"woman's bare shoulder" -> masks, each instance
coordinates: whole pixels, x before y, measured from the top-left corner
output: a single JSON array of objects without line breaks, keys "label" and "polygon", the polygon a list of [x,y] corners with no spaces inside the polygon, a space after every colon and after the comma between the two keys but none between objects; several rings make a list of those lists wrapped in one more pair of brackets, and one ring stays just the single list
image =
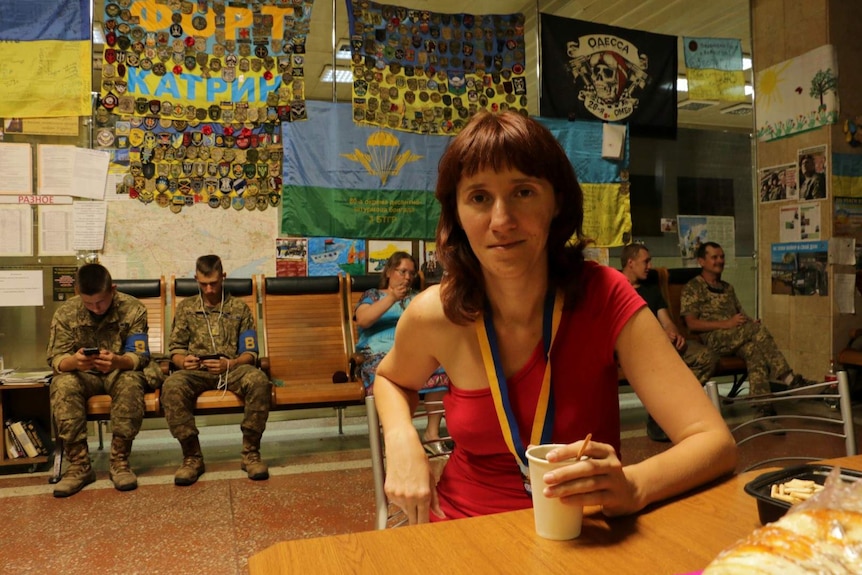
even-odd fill
[{"label": "woman's bare shoulder", "polygon": [[429,320],[443,318],[445,317],[440,296],[440,285],[432,285],[427,288],[415,296],[408,307],[407,313],[413,316],[419,316]]}]

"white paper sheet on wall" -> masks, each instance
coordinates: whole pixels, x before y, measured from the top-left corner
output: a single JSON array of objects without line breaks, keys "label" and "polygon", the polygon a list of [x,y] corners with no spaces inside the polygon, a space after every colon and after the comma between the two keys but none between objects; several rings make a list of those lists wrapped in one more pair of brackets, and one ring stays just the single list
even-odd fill
[{"label": "white paper sheet on wall", "polygon": [[107,208],[107,203],[103,201],[76,201],[73,205],[73,250],[102,250],[104,245]]},{"label": "white paper sheet on wall", "polygon": [[38,256],[56,256],[75,255],[72,246],[72,235],[73,205],[60,205],[56,206],[39,206],[38,211]]},{"label": "white paper sheet on wall", "polygon": [[0,270],[0,307],[37,306],[44,306],[43,297],[42,270]]},{"label": "white paper sheet on wall", "polygon": [[19,257],[33,256],[32,225],[32,208],[28,205],[5,205],[0,207],[0,256]]},{"label": "white paper sheet on wall", "polygon": [[828,263],[842,265],[855,265],[856,261],[855,248],[856,241],[855,238],[839,237],[829,239]]},{"label": "white paper sheet on wall", "polygon": [[107,175],[110,157],[110,153],[100,150],[93,150],[64,145],[48,145],[42,144],[37,147],[38,170],[38,193],[48,195],[62,195],[80,197],[100,200],[104,199]]},{"label": "white paper sheet on wall", "polygon": [[32,194],[32,183],[33,179],[32,168],[32,154],[31,145],[26,143],[0,143],[0,194],[21,195],[27,195]]},{"label": "white paper sheet on wall", "polygon": [[626,124],[615,124],[603,123],[602,158],[617,160],[622,158],[625,142]]},{"label": "white paper sheet on wall", "polygon": [[855,274],[840,274],[836,273],[834,277],[835,279],[835,301],[840,314],[855,314],[855,290],[856,278]]}]

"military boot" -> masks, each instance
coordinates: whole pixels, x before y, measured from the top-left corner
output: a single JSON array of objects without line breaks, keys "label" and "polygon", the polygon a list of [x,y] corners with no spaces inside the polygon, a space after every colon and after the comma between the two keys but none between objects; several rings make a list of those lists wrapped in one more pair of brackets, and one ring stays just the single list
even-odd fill
[{"label": "military boot", "polygon": [[261,433],[247,432],[243,430],[243,444],[241,469],[247,472],[249,479],[256,480],[264,480],[269,478],[268,467],[266,463],[262,461],[259,453]]},{"label": "military boot", "polygon": [[78,492],[85,486],[96,481],[95,471],[92,468],[89,456],[87,443],[85,441],[70,444],[68,442],[64,447],[65,456],[69,465],[63,477],[54,487],[53,496],[59,498],[71,496]]},{"label": "military boot", "polygon": [[109,477],[118,491],[127,491],[137,489],[137,478],[130,468],[129,459],[132,444],[132,440],[127,440],[113,435],[111,445]]},{"label": "military boot", "polygon": [[183,454],[183,463],[176,471],[174,481],[175,485],[184,486],[192,485],[205,471],[205,467],[198,437],[196,434],[190,437],[180,441]]}]

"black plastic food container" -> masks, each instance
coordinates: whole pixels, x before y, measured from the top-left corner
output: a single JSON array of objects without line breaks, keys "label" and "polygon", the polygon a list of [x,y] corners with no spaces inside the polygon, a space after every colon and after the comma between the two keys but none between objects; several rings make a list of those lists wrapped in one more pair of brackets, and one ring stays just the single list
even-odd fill
[{"label": "black plastic food container", "polygon": [[[822,485],[834,467],[827,465],[801,465],[786,468],[760,475],[745,485],[745,492],[756,498],[760,522],[764,525],[777,520],[784,515],[791,506],[790,503],[770,497],[771,485],[789,481],[795,478],[803,480],[812,480]],[[862,478],[862,472],[841,468],[840,470],[841,478],[845,481],[856,481]]]}]

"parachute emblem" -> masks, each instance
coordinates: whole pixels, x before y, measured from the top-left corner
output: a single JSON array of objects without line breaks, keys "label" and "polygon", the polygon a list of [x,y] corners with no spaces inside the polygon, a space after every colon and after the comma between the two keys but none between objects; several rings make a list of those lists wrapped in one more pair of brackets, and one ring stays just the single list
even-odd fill
[{"label": "parachute emblem", "polygon": [[383,130],[377,130],[370,135],[366,142],[366,151],[355,148],[352,154],[340,154],[346,158],[362,164],[369,174],[379,177],[382,185],[386,184],[388,178],[398,174],[403,166],[410,162],[421,160],[423,156],[415,154],[409,150],[400,152],[401,144],[397,137],[391,133]]}]

